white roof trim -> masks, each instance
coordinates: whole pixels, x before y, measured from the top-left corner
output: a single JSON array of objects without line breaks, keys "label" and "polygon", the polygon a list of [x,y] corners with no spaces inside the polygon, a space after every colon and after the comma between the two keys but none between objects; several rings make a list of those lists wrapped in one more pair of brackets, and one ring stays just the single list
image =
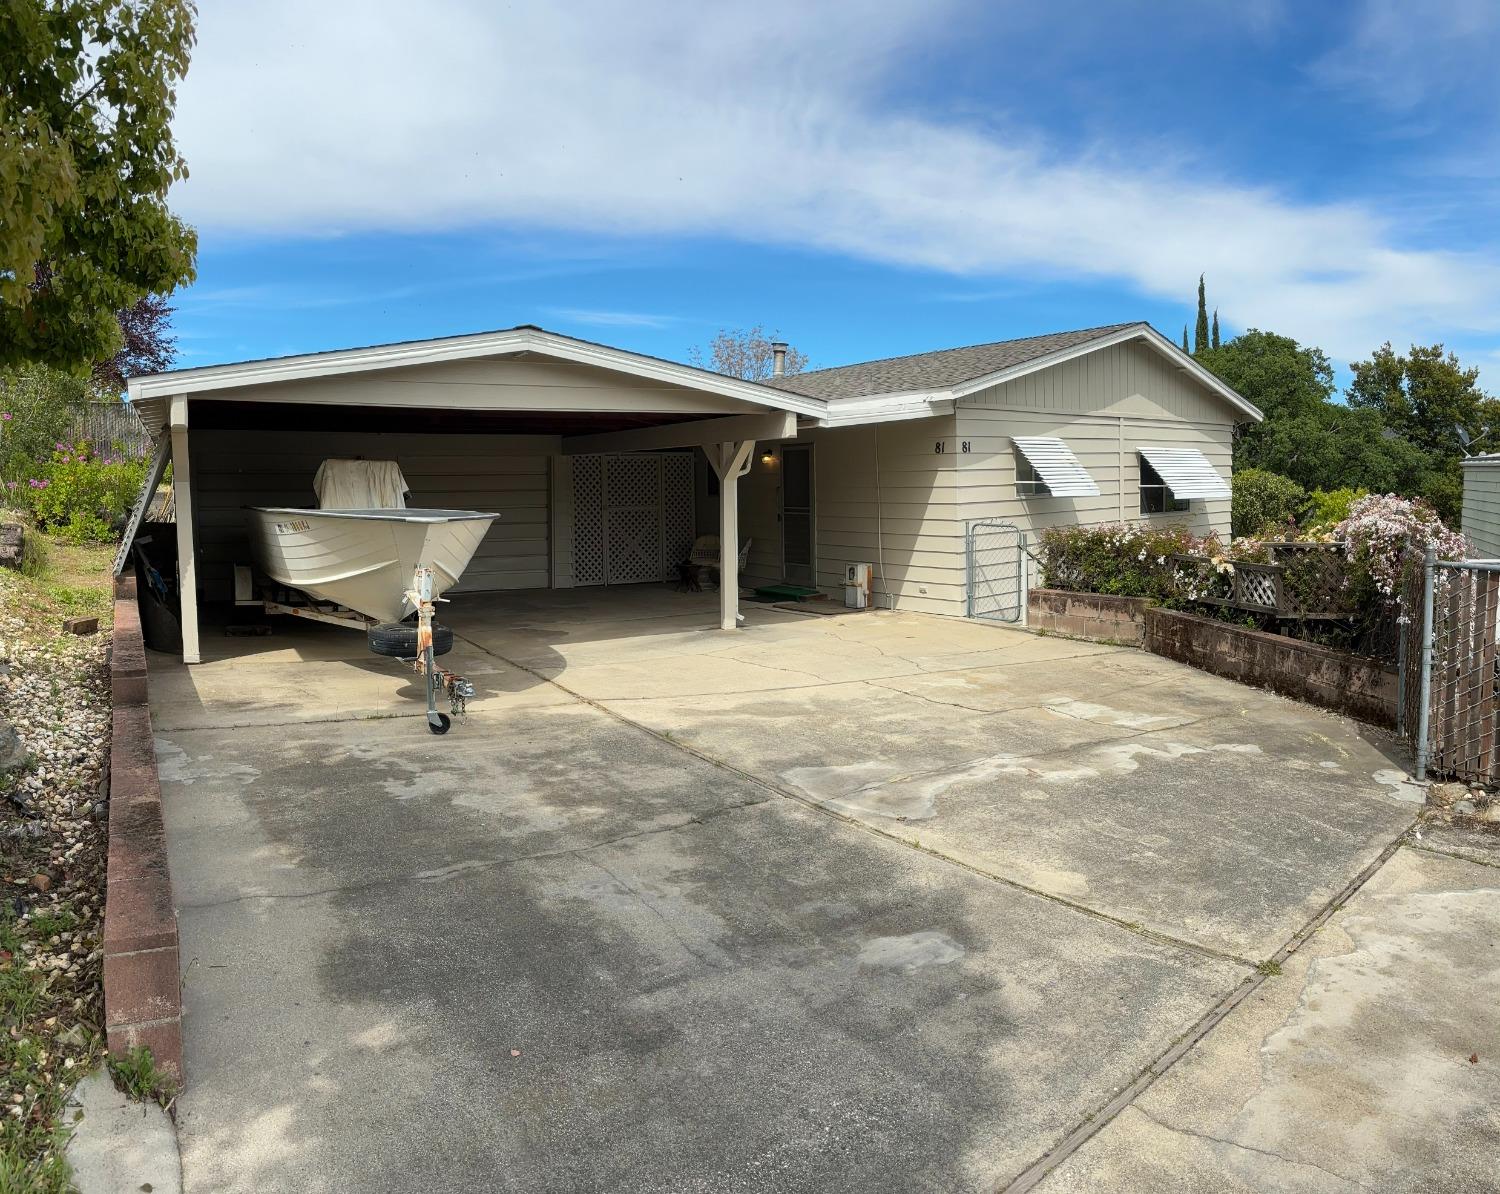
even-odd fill
[{"label": "white roof trim", "polygon": [[885,422],[911,420],[953,414],[955,404],[952,399],[942,395],[901,394],[877,396],[873,398],[841,399],[829,403],[827,415],[816,422],[817,427],[829,428]]},{"label": "white roof trim", "polygon": [[1228,483],[1199,449],[1188,447],[1139,447],[1138,452],[1158,474],[1176,499],[1227,499],[1231,497],[1231,489]]},{"label": "white roof trim", "polygon": [[399,367],[530,352],[574,363],[598,367],[781,410],[821,417],[827,412],[827,402],[694,368],[533,328],[516,328],[501,331],[179,370],[130,379],[127,392],[132,402],[159,396],[182,395],[196,396],[216,391]]},{"label": "white roof trim", "polygon": [[1466,458],[1462,462],[1462,468],[1479,467],[1493,467],[1500,466],[1500,453],[1488,453]]},{"label": "white roof trim", "polygon": [[1258,423],[1264,419],[1263,413],[1147,323],[1138,323],[1117,331],[967,382],[953,388],[949,393],[953,398],[960,399],[985,389],[1089,354],[1098,350],[1134,340],[1141,340],[1246,416]]},{"label": "white roof trim", "polygon": [[1078,460],[1076,456],[1060,438],[1043,436],[1012,436],[1012,443],[1033,467],[1046,485],[1049,495],[1057,497],[1099,497],[1101,492],[1096,482]]}]

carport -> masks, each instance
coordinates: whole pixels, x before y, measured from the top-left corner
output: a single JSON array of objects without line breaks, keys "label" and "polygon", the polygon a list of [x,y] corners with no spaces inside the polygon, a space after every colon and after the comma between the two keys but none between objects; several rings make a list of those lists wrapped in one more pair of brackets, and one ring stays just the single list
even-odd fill
[{"label": "carport", "polygon": [[[310,505],[312,472],[322,457],[399,459],[412,487],[412,504],[495,510],[500,514],[461,587],[474,592],[663,580],[699,530],[692,510],[696,450],[700,449],[719,491],[717,530],[721,545],[739,544],[738,480],[747,473],[755,443],[796,438],[799,424],[826,416],[826,402],[523,325],[503,331],[173,371],[131,380],[128,397],[159,444],[152,478],[136,511],[116,568],[123,565],[149,493],[168,461],[173,471],[184,662],[200,662],[199,605],[232,600],[234,565],[250,564],[242,508],[254,505]],[[719,625],[733,630],[739,621],[737,552],[722,550]],[[600,565],[613,545],[625,563],[611,570]]]}]

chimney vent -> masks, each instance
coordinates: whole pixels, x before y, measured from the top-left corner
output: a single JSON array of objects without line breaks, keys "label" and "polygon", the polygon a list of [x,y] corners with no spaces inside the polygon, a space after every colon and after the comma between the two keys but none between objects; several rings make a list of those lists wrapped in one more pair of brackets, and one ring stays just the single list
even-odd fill
[{"label": "chimney vent", "polygon": [[779,377],[784,375],[786,354],[788,346],[786,342],[776,341],[771,344],[773,356],[773,362],[772,377]]}]

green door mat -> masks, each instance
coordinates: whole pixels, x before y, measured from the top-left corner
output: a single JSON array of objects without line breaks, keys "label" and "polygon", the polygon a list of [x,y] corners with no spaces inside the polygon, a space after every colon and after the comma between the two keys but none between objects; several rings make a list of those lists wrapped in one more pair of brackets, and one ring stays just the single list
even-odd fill
[{"label": "green door mat", "polygon": [[770,601],[791,599],[798,600],[819,595],[819,590],[791,584],[776,584],[757,588],[753,590],[755,597]]}]

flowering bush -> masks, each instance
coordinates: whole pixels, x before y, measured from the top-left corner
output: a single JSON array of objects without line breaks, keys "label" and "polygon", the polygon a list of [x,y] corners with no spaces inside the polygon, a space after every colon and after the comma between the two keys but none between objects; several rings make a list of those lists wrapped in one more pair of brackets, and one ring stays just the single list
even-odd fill
[{"label": "flowering bush", "polygon": [[1046,584],[1059,589],[1168,600],[1176,595],[1174,556],[1185,554],[1224,554],[1217,538],[1199,539],[1183,526],[1168,527],[1121,523],[1051,528],[1042,531],[1038,542]]},{"label": "flowering bush", "polygon": [[30,509],[41,526],[71,541],[110,541],[131,507],[148,468],[144,460],[96,455],[87,444],[68,445],[60,442],[55,445],[51,460],[37,470],[43,475],[26,479],[24,491],[18,482],[14,491],[7,482],[7,500]]},{"label": "flowering bush", "polygon": [[1421,499],[1405,499],[1392,494],[1370,494],[1353,502],[1347,517],[1334,528],[1334,536],[1348,546],[1352,579],[1371,597],[1390,608],[1399,602],[1404,577],[1413,569],[1421,566],[1427,547],[1435,547],[1439,559],[1463,559],[1468,547],[1463,535],[1446,527],[1431,506]]}]

